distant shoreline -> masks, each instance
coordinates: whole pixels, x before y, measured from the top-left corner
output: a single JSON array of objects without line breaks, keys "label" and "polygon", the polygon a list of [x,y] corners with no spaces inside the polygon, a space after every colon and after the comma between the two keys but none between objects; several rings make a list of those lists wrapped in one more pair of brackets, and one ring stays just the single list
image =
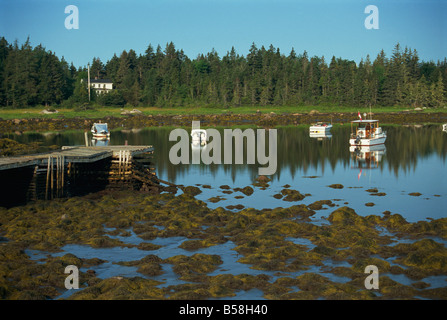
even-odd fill
[{"label": "distant shoreline", "polygon": [[[135,129],[147,127],[155,127],[178,126],[187,127],[191,126],[191,121],[200,120],[203,127],[254,125],[267,128],[278,126],[302,125],[311,124],[318,121],[329,122],[336,124],[345,124],[358,119],[358,112],[326,112],[284,113],[280,114],[272,112],[238,113],[229,112],[217,114],[130,114],[123,116],[101,116],[89,118],[79,116],[67,117],[56,114],[49,118],[27,118],[1,119],[0,111],[0,134],[13,133],[76,130],[90,130],[92,123],[101,121],[108,123],[111,130],[118,129]],[[414,124],[447,123],[447,112],[413,112],[401,111],[397,112],[385,112],[373,113],[372,117],[385,124],[409,125]]]}]

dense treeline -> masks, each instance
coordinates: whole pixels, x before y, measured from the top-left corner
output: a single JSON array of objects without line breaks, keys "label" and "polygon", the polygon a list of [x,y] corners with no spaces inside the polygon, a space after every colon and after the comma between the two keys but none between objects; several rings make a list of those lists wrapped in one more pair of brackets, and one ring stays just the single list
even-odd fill
[{"label": "dense treeline", "polygon": [[[253,43],[247,56],[238,55],[234,48],[221,58],[214,50],[205,55],[201,54],[192,60],[170,42],[164,49],[150,45],[144,53],[139,55],[133,50],[123,51],[119,56],[115,55],[104,64],[99,58],[93,58],[91,65],[91,78],[113,80],[115,90],[107,94],[95,96],[93,89],[91,98],[96,104],[108,106],[138,105],[163,107],[168,106],[230,106],[307,105],[383,106],[434,107],[443,106],[447,100],[447,58],[436,63],[420,61],[416,50],[403,48],[398,43],[389,58],[381,51],[372,62],[369,56],[357,63],[341,58],[309,57],[306,51],[298,55],[293,48],[289,55],[282,54],[277,47],[259,48]],[[17,42],[10,44],[4,38],[0,38],[0,105],[15,108],[40,105],[50,106],[59,105],[70,107],[82,105],[88,102],[88,93],[86,85],[87,66],[77,68],[40,45],[32,48],[29,39],[20,47]]]}]

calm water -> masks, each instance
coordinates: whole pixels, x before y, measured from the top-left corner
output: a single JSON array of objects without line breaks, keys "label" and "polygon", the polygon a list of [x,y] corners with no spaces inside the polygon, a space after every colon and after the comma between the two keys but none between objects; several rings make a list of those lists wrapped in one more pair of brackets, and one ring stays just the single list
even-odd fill
[{"label": "calm water", "polygon": [[[332,200],[336,205],[353,207],[359,215],[380,214],[387,210],[393,213],[399,213],[411,222],[432,218],[447,217],[447,180],[446,167],[447,145],[447,133],[442,131],[440,125],[417,127],[385,126],[388,136],[385,146],[376,151],[355,153],[350,150],[348,142],[350,126],[334,126],[331,139],[309,138],[308,127],[296,127],[278,128],[278,148],[277,157],[278,165],[276,173],[270,177],[269,187],[264,190],[254,186],[254,193],[239,200],[234,197],[244,195],[239,192],[225,194],[218,186],[227,185],[233,188],[252,185],[258,175],[258,164],[208,165],[202,164],[172,165],[169,160],[169,149],[176,142],[169,142],[170,128],[150,128],[139,130],[112,132],[111,139],[108,143],[112,145],[121,145],[126,143],[136,145],[153,145],[155,149],[155,164],[159,178],[178,184],[189,185],[211,185],[211,189],[203,188],[197,198],[206,201],[211,208],[239,204],[260,209],[266,208],[285,207],[296,204],[309,204],[319,200]],[[85,145],[84,132],[72,132],[68,133],[32,134],[10,137],[22,142],[40,141],[44,145]],[[304,200],[297,202],[287,202],[272,196],[280,192],[286,184],[308,196]],[[319,222],[322,216],[328,216],[333,209],[321,210],[311,218]],[[365,190],[376,188],[385,196],[374,196]],[[208,199],[220,195],[224,200],[212,204]],[[343,184],[343,189],[334,189],[327,186],[333,184]],[[420,193],[420,196],[411,196],[410,193]],[[365,206],[366,203],[374,203],[374,206]]]},{"label": "calm water", "polygon": [[[112,132],[110,144],[154,145],[155,149],[155,164],[158,176],[162,179],[185,185],[199,185],[202,191],[196,198],[206,201],[211,208],[239,204],[260,209],[266,208],[285,207],[296,204],[309,204],[319,200],[331,200],[338,206],[348,206],[355,209],[359,215],[380,214],[385,210],[401,214],[410,222],[447,216],[447,182],[446,173],[447,133],[441,131],[440,126],[408,127],[387,126],[388,138],[384,147],[371,153],[352,153],[348,144],[350,126],[337,126],[332,129],[332,138],[321,140],[309,137],[308,127],[278,128],[278,168],[265,190],[253,186],[254,193],[241,199],[234,198],[243,194],[239,192],[225,194],[219,186],[227,185],[233,188],[252,185],[258,175],[258,165],[172,165],[169,161],[169,149],[175,142],[169,142],[170,129],[162,128]],[[137,272],[137,267],[119,266],[116,262],[139,260],[146,256],[149,252],[135,248],[94,248],[84,245],[71,244],[62,247],[62,252],[54,253],[26,250],[32,259],[42,258],[49,254],[56,257],[70,252],[80,258],[99,258],[108,261],[98,266],[91,267],[99,278],[145,276]],[[178,247],[187,238],[181,237],[156,238],[148,242],[161,245],[160,249],[150,252],[163,259],[181,254],[191,255],[197,252],[220,255],[224,263],[210,275],[226,273],[237,274],[268,274],[273,282],[279,276],[274,272],[253,270],[250,265],[239,263],[237,253],[232,249],[236,246],[232,241],[191,252]],[[11,137],[23,143],[39,141],[44,145],[84,145],[84,132],[79,132],[48,134],[29,134]],[[321,273],[333,281],[344,282],[350,280],[324,271],[329,267],[341,266],[350,267],[349,263],[344,261],[333,261],[328,259],[324,267],[312,266],[308,269],[288,274],[292,278],[308,272]],[[163,275],[150,278],[164,282],[159,287],[184,283],[172,269],[170,264],[162,264]],[[304,200],[296,202],[286,202],[273,196],[281,191],[286,184],[304,194],[308,194]],[[227,299],[263,299],[263,292],[259,290],[238,291],[237,296]],[[327,223],[325,219],[335,208],[326,207],[319,211],[311,218],[315,223]],[[423,278],[433,288],[445,286],[446,276]],[[129,229],[131,237],[109,236],[131,244],[145,242]],[[403,284],[410,285],[414,282],[402,275],[385,274],[391,278]],[[287,240],[304,245],[310,250],[315,246],[307,239],[287,238]],[[208,198],[219,196],[226,199],[215,203],[209,202]],[[367,189],[375,188],[384,196],[373,196]],[[329,188],[330,184],[342,184],[342,189]],[[63,292],[60,298],[69,297],[74,291]],[[446,241],[442,239],[433,239],[445,245]],[[211,189],[203,188],[202,185],[210,185]],[[364,205],[371,202],[375,205],[370,207]],[[411,196],[415,191],[422,195]],[[407,240],[395,238],[398,242]]]}]

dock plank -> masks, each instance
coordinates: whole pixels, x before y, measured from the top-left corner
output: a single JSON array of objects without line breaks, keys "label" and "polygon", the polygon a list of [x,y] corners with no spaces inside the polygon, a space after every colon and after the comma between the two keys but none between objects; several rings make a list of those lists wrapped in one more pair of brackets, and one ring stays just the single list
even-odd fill
[{"label": "dock plank", "polygon": [[90,163],[105,159],[110,157],[114,158],[119,156],[119,151],[129,151],[131,156],[134,156],[143,153],[153,152],[153,146],[133,146],[125,145],[123,146],[92,146],[88,147],[84,146],[64,146],[60,150],[42,154],[41,154],[7,157],[0,157],[0,170],[5,170],[40,165],[44,165],[48,163],[48,157],[54,157],[63,156],[65,163]]}]

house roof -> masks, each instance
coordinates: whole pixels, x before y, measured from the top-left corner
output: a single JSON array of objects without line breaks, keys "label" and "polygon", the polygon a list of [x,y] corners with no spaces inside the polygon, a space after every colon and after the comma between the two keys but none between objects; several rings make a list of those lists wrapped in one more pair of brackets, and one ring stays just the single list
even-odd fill
[{"label": "house roof", "polygon": [[91,78],[90,83],[114,83],[109,79],[92,79]]}]

